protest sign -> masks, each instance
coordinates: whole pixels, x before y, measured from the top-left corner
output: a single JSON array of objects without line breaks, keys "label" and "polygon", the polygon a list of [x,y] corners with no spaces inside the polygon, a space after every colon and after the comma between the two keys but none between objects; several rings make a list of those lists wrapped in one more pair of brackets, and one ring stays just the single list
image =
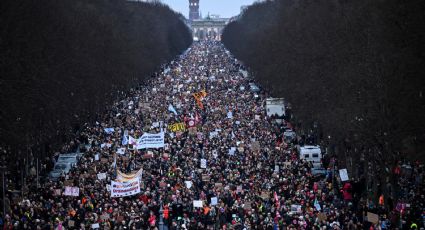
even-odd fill
[{"label": "protest sign", "polygon": [[132,179],[125,182],[113,181],[111,181],[111,197],[122,197],[131,196],[140,193],[140,180],[137,176],[137,178]]},{"label": "protest sign", "polygon": [[196,207],[201,208],[203,207],[203,201],[201,200],[194,200],[193,203],[193,207],[198,208]]},{"label": "protest sign", "polygon": [[372,223],[374,224],[378,224],[379,220],[379,216],[377,214],[369,212],[367,212],[367,221]]},{"label": "protest sign", "polygon": [[68,220],[68,227],[74,227],[75,225],[75,221],[71,220]]},{"label": "protest sign", "polygon": [[62,190],[60,189],[55,189],[54,191],[54,195],[57,196],[63,195],[62,194]]},{"label": "protest sign", "polygon": [[340,168],[339,173],[341,180],[341,181],[345,182],[343,181],[348,181],[349,179],[347,169],[341,169]]},{"label": "protest sign", "polygon": [[100,218],[102,220],[108,220],[110,217],[108,213],[105,213],[101,215]]},{"label": "protest sign", "polygon": [[169,125],[168,126],[168,130],[170,130],[172,132],[182,132],[186,131],[186,127],[185,123],[181,122],[180,123],[176,123]]},{"label": "protest sign", "polygon": [[211,205],[214,206],[218,204],[218,198],[216,197],[212,197],[211,200]]},{"label": "protest sign", "polygon": [[202,181],[206,182],[204,181],[210,181],[210,176],[207,174],[202,174]]},{"label": "protest sign", "polygon": [[291,205],[291,213],[294,213],[292,214],[297,213],[301,213],[302,212],[302,208],[301,210],[302,206],[300,205]]},{"label": "protest sign", "polygon": [[108,158],[101,158],[101,163],[107,163],[108,162]]},{"label": "protest sign", "polygon": [[129,174],[125,174],[123,173],[119,170],[117,170],[117,173],[116,180],[122,182],[126,182],[134,179],[137,178],[141,179],[143,175],[143,169],[139,169],[139,170],[133,173]]},{"label": "protest sign", "polygon": [[207,168],[207,160],[205,159],[201,159],[200,163],[201,161],[201,163],[200,167],[204,169]]},{"label": "protest sign", "polygon": [[79,196],[79,189],[78,187],[74,187],[66,186],[65,188],[64,195],[67,196]]},{"label": "protest sign", "polygon": [[118,154],[120,155],[124,155],[125,153],[126,148],[119,148],[117,151]]},{"label": "protest sign", "polygon": [[266,200],[270,198],[270,196],[269,192],[263,191],[261,194],[261,198]]},{"label": "protest sign", "polygon": [[73,184],[73,180],[65,180],[64,183],[65,186],[72,186]]},{"label": "protest sign", "polygon": [[211,132],[209,134],[209,138],[211,139],[215,137],[218,137],[218,132],[216,131]]},{"label": "protest sign", "polygon": [[232,111],[229,111],[227,114],[227,118],[230,119],[234,118],[233,117],[233,115]]},{"label": "protest sign", "polygon": [[191,188],[193,184],[192,181],[185,181],[185,184],[188,189],[190,189]]},{"label": "protest sign", "polygon": [[229,150],[228,154],[233,156],[234,154],[235,156],[236,147],[231,147]]},{"label": "protest sign", "polygon": [[106,179],[106,173],[101,173],[97,174],[97,176],[98,180],[102,180]]},{"label": "protest sign", "polygon": [[154,148],[163,148],[165,143],[164,142],[164,132],[161,132],[157,134],[145,133],[137,140],[136,147],[139,151],[139,149]]},{"label": "protest sign", "polygon": [[100,227],[99,223],[94,223],[96,224],[92,224],[91,227],[93,229],[99,229]]},{"label": "protest sign", "polygon": [[215,188],[221,189],[223,186],[223,184],[221,183],[215,183]]}]

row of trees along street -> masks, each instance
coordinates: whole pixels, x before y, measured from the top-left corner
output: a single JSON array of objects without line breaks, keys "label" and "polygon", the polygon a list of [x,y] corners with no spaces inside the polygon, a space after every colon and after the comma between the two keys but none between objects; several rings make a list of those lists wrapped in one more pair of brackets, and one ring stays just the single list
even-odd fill
[{"label": "row of trees along street", "polygon": [[120,97],[126,91],[146,79],[163,64],[171,60],[186,49],[192,42],[191,34],[181,15],[176,13],[163,5],[124,1],[68,0],[55,1],[49,0],[1,0],[0,5],[0,63],[0,142],[2,157],[8,157],[7,161],[20,169],[28,156],[43,158],[56,149],[87,122],[95,122],[97,114],[105,110],[105,106]]},{"label": "row of trees along street", "polygon": [[330,0],[309,1],[287,0],[277,0],[255,4],[247,9],[241,16],[226,27],[223,36],[224,45],[254,73],[256,80],[276,97],[283,97],[291,103],[298,131],[317,135],[323,146],[327,146],[330,154],[335,154],[343,164],[340,168],[346,167],[354,178],[366,177],[372,197],[386,184],[392,181],[390,173],[395,165],[405,158],[413,160],[424,159],[425,127],[425,42],[425,2],[420,0],[404,1],[399,0],[379,1],[358,0],[354,1]]}]

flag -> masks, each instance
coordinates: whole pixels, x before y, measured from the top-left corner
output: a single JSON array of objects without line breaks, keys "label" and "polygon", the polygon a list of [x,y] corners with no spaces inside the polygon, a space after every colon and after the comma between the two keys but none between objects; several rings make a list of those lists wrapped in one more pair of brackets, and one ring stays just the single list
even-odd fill
[{"label": "flag", "polygon": [[105,133],[110,134],[114,132],[115,131],[114,128],[104,128]]},{"label": "flag", "polygon": [[136,139],[131,136],[129,136],[128,144],[131,145],[136,145],[138,140],[139,139]]},{"label": "flag", "polygon": [[280,204],[277,194],[276,190],[274,193],[274,198],[276,205],[277,208],[280,208]]},{"label": "flag", "polygon": [[114,175],[116,178],[117,174],[117,156],[115,152],[114,154],[114,160],[112,164],[112,166],[114,169]]},{"label": "flag", "polygon": [[317,211],[321,211],[321,207],[317,199],[317,197],[314,202],[314,207],[315,207]]},{"label": "flag", "polygon": [[191,128],[196,127],[196,121],[193,119],[189,119],[186,124],[187,128]]},{"label": "flag", "polygon": [[177,116],[178,115],[176,110],[175,109],[172,104],[169,104],[168,111],[169,111],[173,113]]},{"label": "flag", "polygon": [[123,147],[125,145],[128,145],[129,141],[126,135],[125,134],[123,136],[122,143]]},{"label": "flag", "polygon": [[196,124],[200,123],[200,117],[198,113],[196,113],[195,118],[195,122]]}]

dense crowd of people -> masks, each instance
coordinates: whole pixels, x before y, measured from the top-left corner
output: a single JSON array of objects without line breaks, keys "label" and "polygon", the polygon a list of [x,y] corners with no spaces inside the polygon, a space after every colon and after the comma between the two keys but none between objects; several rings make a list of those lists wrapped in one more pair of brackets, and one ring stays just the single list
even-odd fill
[{"label": "dense crowd of people", "polygon": [[[4,229],[159,229],[162,221],[170,229],[397,229],[423,228],[425,193],[423,185],[424,167],[419,164],[412,165],[414,173],[409,174],[399,173],[397,179],[404,189],[400,191],[405,199],[390,211],[382,202],[371,202],[365,198],[362,180],[342,182],[330,166],[325,175],[312,174],[312,163],[299,158],[297,151],[297,140],[285,139],[283,132],[292,126],[287,118],[281,122],[266,115],[265,104],[267,93],[248,90],[251,79],[243,75],[243,66],[226,51],[221,43],[211,41],[195,42],[190,49],[147,82],[133,89],[126,97],[119,101],[95,124],[86,127],[77,138],[62,148],[62,153],[77,151],[83,153],[77,166],[57,181],[45,180],[38,190],[30,192],[17,202],[11,201],[10,208],[1,223]],[[142,191],[135,195],[123,197],[111,197],[109,183],[117,178],[117,171],[130,174],[143,169],[140,185]],[[165,144],[164,148],[132,150],[124,137],[140,137],[145,133],[157,133],[165,131]],[[78,196],[68,196],[63,193],[65,186],[79,187]],[[169,129],[169,125],[181,122],[186,123],[186,130],[174,132]],[[106,173],[106,179],[98,179],[98,173]],[[200,99],[192,94],[205,91]],[[194,201],[202,201],[201,206],[194,205]],[[201,159],[207,160],[205,165],[201,166]]]}]

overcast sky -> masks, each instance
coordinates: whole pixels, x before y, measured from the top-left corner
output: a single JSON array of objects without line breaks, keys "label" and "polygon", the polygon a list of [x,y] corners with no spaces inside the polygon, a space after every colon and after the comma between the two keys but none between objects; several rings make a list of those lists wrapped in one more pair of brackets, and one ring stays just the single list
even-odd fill
[{"label": "overcast sky", "polygon": [[[243,5],[249,5],[256,1],[254,0],[200,0],[200,10],[203,17],[207,16],[209,11],[210,14],[217,14],[222,17],[229,18],[238,15],[240,12],[240,7]],[[189,7],[189,0],[162,0],[162,2],[169,5],[173,9],[178,12],[182,13],[188,19]]]}]

